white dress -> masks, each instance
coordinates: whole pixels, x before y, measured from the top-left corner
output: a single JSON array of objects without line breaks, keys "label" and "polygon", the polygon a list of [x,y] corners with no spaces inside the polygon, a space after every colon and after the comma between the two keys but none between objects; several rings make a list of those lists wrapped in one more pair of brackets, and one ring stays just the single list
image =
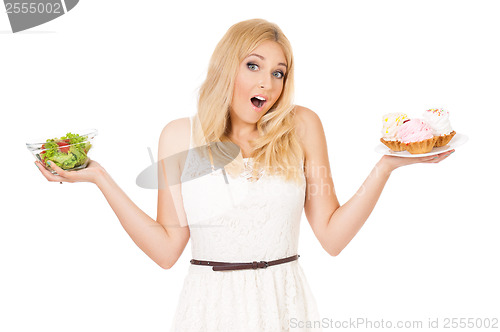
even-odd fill
[{"label": "white dress", "polygon": [[[193,259],[226,262],[270,261],[300,254],[298,247],[300,223],[305,197],[305,180],[302,167],[303,186],[263,173],[257,182],[243,175],[236,178],[223,174],[222,169],[182,183],[182,199],[189,227]],[[227,271],[213,271],[211,266],[190,265],[181,292],[173,322],[170,332],[242,332],[321,331],[321,328],[306,328],[307,324],[317,326],[320,319],[315,300],[299,261],[311,258],[301,256],[298,260],[265,268]],[[191,143],[183,173],[189,172],[193,145]],[[244,158],[245,163],[251,167],[252,159]]]}]

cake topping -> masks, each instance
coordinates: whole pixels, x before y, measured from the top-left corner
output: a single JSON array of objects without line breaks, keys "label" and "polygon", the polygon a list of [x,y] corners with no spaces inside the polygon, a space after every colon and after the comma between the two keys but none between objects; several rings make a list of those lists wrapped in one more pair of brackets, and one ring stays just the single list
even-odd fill
[{"label": "cake topping", "polygon": [[382,138],[388,141],[392,141],[397,140],[397,128],[409,117],[405,113],[398,112],[394,113],[388,113],[384,115],[382,119],[383,125],[381,133],[382,133]]},{"label": "cake topping", "polygon": [[426,122],[420,119],[412,119],[402,124],[398,129],[398,138],[404,143],[409,143],[422,141],[428,139],[433,138],[432,129]]},{"label": "cake topping", "polygon": [[449,112],[442,109],[427,109],[423,114],[423,119],[431,126],[432,130],[434,136],[438,136],[450,134],[453,130],[450,123],[449,118]]},{"label": "cake topping", "polygon": [[449,114],[448,111],[446,111],[442,109],[429,109],[427,110],[426,111],[426,112],[430,112],[436,115],[437,116],[445,116]]}]

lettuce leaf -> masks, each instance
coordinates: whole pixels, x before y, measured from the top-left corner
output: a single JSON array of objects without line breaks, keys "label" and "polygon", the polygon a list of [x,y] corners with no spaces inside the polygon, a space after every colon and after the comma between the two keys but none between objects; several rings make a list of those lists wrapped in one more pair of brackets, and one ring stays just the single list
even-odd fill
[{"label": "lettuce leaf", "polygon": [[[92,145],[87,140],[87,136],[82,136],[68,132],[67,134],[59,139],[48,139],[44,145],[46,150],[45,153],[40,154],[41,159],[45,162],[49,159],[62,169],[71,169],[83,165],[87,160],[87,154]],[[57,142],[63,140],[69,140],[69,151],[65,153],[61,151]]]}]

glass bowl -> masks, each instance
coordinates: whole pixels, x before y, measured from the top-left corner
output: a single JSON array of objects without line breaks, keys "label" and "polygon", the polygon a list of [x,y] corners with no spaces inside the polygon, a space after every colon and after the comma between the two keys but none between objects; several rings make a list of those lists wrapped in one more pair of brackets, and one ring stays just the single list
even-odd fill
[{"label": "glass bowl", "polygon": [[54,174],[58,174],[45,163],[49,160],[61,168],[68,171],[73,171],[86,168],[88,164],[88,154],[94,145],[94,140],[97,133],[97,129],[90,129],[75,133],[68,132],[65,136],[58,138],[46,139],[44,143],[43,140],[38,140],[32,143],[25,143],[28,149],[38,161]]}]

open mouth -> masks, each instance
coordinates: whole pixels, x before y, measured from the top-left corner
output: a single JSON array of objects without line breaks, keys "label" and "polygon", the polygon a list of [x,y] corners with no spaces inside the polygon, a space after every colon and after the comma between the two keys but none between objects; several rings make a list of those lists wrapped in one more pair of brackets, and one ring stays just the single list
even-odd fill
[{"label": "open mouth", "polygon": [[252,97],[251,100],[252,104],[257,108],[262,108],[266,102],[266,99],[260,96],[254,96],[256,97]]}]

